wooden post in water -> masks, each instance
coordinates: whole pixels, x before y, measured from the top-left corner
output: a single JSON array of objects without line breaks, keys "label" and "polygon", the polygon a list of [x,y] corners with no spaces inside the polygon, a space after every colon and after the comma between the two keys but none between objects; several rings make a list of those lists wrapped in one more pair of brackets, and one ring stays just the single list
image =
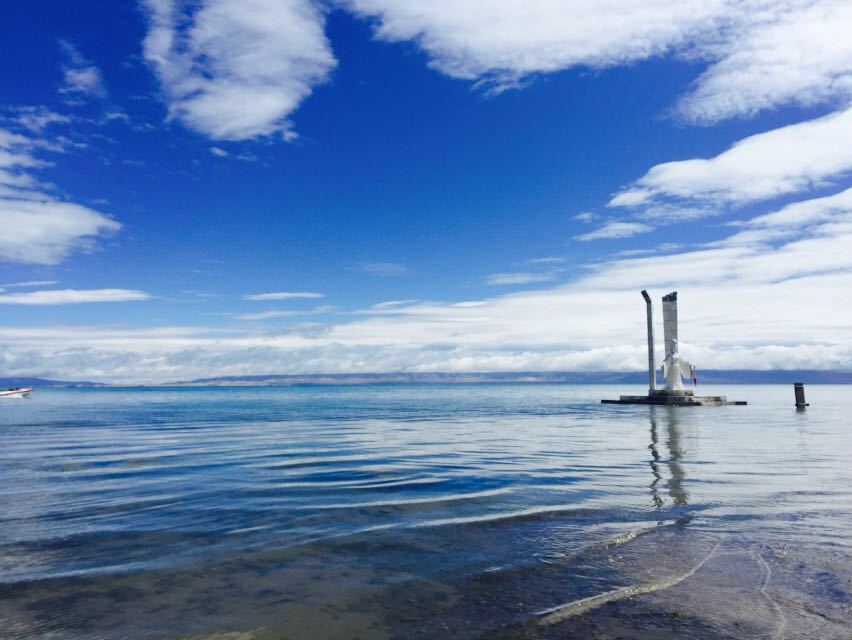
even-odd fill
[{"label": "wooden post in water", "polygon": [[794,389],[796,405],[794,405],[798,408],[804,408],[810,405],[805,401],[805,397],[804,386],[802,382],[798,382],[794,384]]}]

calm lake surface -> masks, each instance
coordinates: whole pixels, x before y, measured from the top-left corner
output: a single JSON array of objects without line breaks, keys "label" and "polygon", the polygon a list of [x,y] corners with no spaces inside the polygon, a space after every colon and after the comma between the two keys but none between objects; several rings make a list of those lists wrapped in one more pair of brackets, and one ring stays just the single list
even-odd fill
[{"label": "calm lake surface", "polygon": [[[852,623],[852,387],[807,386],[809,410],[794,410],[792,386],[699,387],[699,391],[749,401],[749,406],[682,408],[599,405],[599,399],[643,392],[641,388],[573,385],[422,386],[37,390],[31,398],[0,402],[0,635],[4,638],[421,638],[538,637],[851,638]],[[613,592],[612,600],[572,608],[567,602]]]}]

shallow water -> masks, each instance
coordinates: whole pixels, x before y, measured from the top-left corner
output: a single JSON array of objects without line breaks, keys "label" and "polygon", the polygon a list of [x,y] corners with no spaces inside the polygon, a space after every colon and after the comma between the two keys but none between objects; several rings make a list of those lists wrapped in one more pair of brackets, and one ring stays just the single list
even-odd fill
[{"label": "shallow water", "polygon": [[[480,385],[173,389],[37,390],[32,398],[0,404],[0,625],[6,638],[250,638],[619,637],[851,637],[852,573],[852,388],[808,386],[809,410],[796,412],[790,386],[743,386],[700,389],[750,401],[748,407],[678,408],[599,405],[598,400],[641,389],[562,385]],[[647,593],[602,603],[577,615],[565,603],[638,585],[648,586]]]}]

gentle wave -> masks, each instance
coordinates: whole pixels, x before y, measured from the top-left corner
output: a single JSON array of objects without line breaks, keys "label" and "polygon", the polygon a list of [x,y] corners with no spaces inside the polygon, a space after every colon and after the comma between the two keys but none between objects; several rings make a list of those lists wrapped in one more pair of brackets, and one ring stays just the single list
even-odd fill
[{"label": "gentle wave", "polygon": [[[852,484],[848,469],[852,451],[846,418],[852,405],[846,390],[815,390],[809,414],[791,412],[787,389],[769,387],[737,389],[750,406],[708,409],[609,408],[596,400],[630,390],[599,387],[485,385],[477,387],[184,390],[37,390],[31,400],[0,408],[0,585],[28,585],[54,579],[69,589],[79,580],[118,580],[120,576],[196,575],[204,567],[231,566],[236,573],[263,574],[265,562],[274,567],[333,563],[335,575],[356,574],[368,584],[414,576],[425,581],[440,570],[443,580],[486,580],[533,568],[535,577],[609,537],[662,522],[678,522],[703,535],[849,548],[848,532],[852,526]],[[576,568],[576,579],[591,589],[601,586],[600,566]]]}]

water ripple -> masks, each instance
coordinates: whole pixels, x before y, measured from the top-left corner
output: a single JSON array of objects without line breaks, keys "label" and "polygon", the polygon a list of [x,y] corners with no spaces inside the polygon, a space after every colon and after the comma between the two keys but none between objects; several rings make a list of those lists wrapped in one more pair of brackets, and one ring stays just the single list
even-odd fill
[{"label": "water ripple", "polygon": [[805,415],[790,412],[787,388],[757,387],[738,389],[751,405],[707,410],[601,407],[596,399],[628,391],[599,387],[482,385],[474,387],[408,387],[154,390],[150,389],[38,390],[31,400],[0,406],[0,584],[173,570],[243,554],[310,551],[318,544],[354,545],[356,540],[384,540],[370,562],[423,577],[433,573],[437,556],[443,570],[479,576],[525,566],[557,564],[601,536],[657,522],[690,522],[695,531],[839,546],[847,546],[852,516],[852,487],[848,462],[852,449],[846,417],[852,404],[845,392],[828,388],[811,394],[813,408]]}]

